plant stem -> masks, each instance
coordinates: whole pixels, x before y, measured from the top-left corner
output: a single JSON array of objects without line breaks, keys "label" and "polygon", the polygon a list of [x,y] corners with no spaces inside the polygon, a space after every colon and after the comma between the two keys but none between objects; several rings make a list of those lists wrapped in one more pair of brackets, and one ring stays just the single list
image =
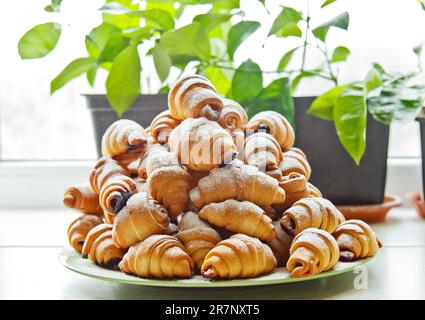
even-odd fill
[{"label": "plant stem", "polygon": [[307,10],[306,25],[304,42],[303,46],[303,50],[301,67],[301,71],[304,71],[305,62],[306,58],[307,49],[308,39],[308,35],[310,27],[310,2],[311,1],[307,0]]},{"label": "plant stem", "polygon": [[335,87],[339,86],[338,85],[338,80],[334,73],[333,72],[332,68],[328,55],[328,49],[326,43],[325,44],[324,54],[326,62],[326,63],[328,67],[330,76],[332,81],[334,82]]}]

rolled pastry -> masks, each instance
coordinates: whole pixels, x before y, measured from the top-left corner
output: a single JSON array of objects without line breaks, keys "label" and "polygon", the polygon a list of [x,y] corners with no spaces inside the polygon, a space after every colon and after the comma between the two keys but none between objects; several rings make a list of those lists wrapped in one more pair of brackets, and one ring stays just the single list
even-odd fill
[{"label": "rolled pastry", "polygon": [[86,214],[79,217],[72,222],[69,226],[67,230],[68,240],[70,244],[76,251],[81,253],[83,245],[89,231],[96,226],[103,222],[101,218],[96,215]]}]

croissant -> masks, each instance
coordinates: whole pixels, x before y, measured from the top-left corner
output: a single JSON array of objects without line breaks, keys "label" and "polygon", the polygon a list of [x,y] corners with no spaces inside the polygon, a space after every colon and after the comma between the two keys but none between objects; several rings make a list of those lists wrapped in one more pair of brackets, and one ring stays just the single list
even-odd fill
[{"label": "croissant", "polygon": [[63,198],[63,202],[66,207],[72,208],[79,211],[83,213],[99,215],[103,215],[103,211],[99,203],[99,195],[93,191],[88,182],[69,187],[65,190]]},{"label": "croissant", "polygon": [[121,248],[128,248],[137,242],[142,241],[153,234],[161,233],[165,233],[169,223],[167,212],[164,207],[159,204],[153,199],[143,192],[134,194],[128,201],[126,205],[115,218],[113,228],[113,240],[116,245]]},{"label": "croissant", "polygon": [[317,187],[310,183],[308,183],[309,198],[310,197],[322,197],[322,193],[320,191]]},{"label": "croissant", "polygon": [[[245,132],[241,129],[236,129],[232,131],[231,130],[231,135],[236,147],[237,151],[237,153],[236,158],[240,160],[240,161],[244,161],[245,138]],[[279,171],[280,175],[282,174]]]},{"label": "croissant", "polygon": [[348,220],[339,225],[334,232],[333,235],[337,242],[340,250],[340,261],[351,261],[367,257],[374,256],[382,245],[382,243],[377,239],[376,235],[370,226],[366,223],[360,220]]},{"label": "croissant", "polygon": [[200,218],[204,219],[210,223],[219,227],[223,227],[230,231],[237,233],[242,233],[265,241],[269,241],[273,240],[275,236],[274,231],[274,227],[271,219],[267,216],[261,208],[251,202],[245,201],[241,202],[231,199],[222,202],[209,204],[202,208],[199,213]]},{"label": "croissant", "polygon": [[311,175],[311,168],[307,160],[306,156],[301,149],[293,148],[283,153],[283,161],[280,162],[279,167],[281,171],[283,176],[289,175],[290,173],[295,172],[301,174],[305,176],[308,181]]},{"label": "croissant", "polygon": [[291,125],[286,118],[282,115],[274,111],[264,111],[258,113],[252,117],[245,127],[248,134],[253,132],[260,131],[264,131],[271,134],[278,142],[281,147],[283,151],[289,150],[293,146],[295,139],[295,134],[293,129]]},{"label": "croissant", "polygon": [[85,259],[88,257],[90,261],[103,267],[111,269],[118,269],[118,264],[122,259],[125,252],[123,249],[119,248],[113,243],[112,238],[112,226],[108,224],[99,224],[94,228],[90,230],[84,243],[82,251],[82,255]]},{"label": "croissant", "polygon": [[216,121],[219,117],[221,110],[223,107],[223,103],[215,88],[209,80],[199,75],[189,75],[179,79],[170,90],[168,97],[168,103],[171,116],[176,119],[180,119],[205,117],[210,120]]},{"label": "croissant", "polygon": [[137,158],[143,151],[147,144],[147,135],[142,126],[132,120],[120,119],[109,126],[105,132],[102,139],[102,155],[105,156],[110,157],[120,162],[127,163]]},{"label": "croissant", "polygon": [[276,268],[277,263],[272,251],[267,245],[262,243],[257,239],[241,234],[236,234],[229,238],[218,243],[207,255],[201,268],[201,272],[204,277],[219,279],[250,278],[265,274],[270,272]]},{"label": "croissant", "polygon": [[146,180],[148,176],[146,170],[146,166],[149,159],[149,155],[157,150],[167,150],[167,148],[163,145],[161,145],[157,143],[154,144],[150,145],[149,145],[146,150],[141,156],[139,159],[139,165],[137,170],[137,174],[139,178]]},{"label": "croissant", "polygon": [[150,127],[150,134],[152,138],[151,143],[155,143],[166,144],[169,136],[172,130],[181,123],[181,120],[178,120],[172,117],[169,110],[165,110],[157,115],[153,120]]},{"label": "croissant", "polygon": [[189,201],[190,177],[186,169],[181,166],[175,153],[167,151],[163,149],[157,149],[157,150],[150,152],[146,166],[146,172],[148,176],[147,181],[147,188],[149,195],[161,203],[167,210],[171,218],[174,220],[177,216],[179,214],[187,209]]},{"label": "croissant", "polygon": [[68,240],[70,244],[77,252],[81,252],[84,242],[89,231],[96,226],[103,222],[99,216],[90,214],[86,214],[79,217],[72,222],[69,226],[67,230]]},{"label": "croissant", "polygon": [[196,208],[201,208],[205,205],[214,202],[221,202],[228,199],[234,199],[240,201],[249,201],[260,206],[268,206],[272,204],[285,202],[285,193],[283,189],[279,187],[278,182],[264,173],[259,171],[258,168],[233,161],[232,163],[223,168],[213,169],[209,175],[199,180],[198,186],[192,189],[189,194],[192,202]]},{"label": "croissant", "polygon": [[328,200],[324,198],[305,198],[294,203],[294,205],[284,212],[280,223],[284,231],[291,235],[296,235],[308,228],[318,228],[326,231],[330,233],[334,232],[334,231],[339,224],[345,221],[345,219],[341,212]]},{"label": "croissant", "polygon": [[173,130],[169,137],[168,143],[171,151],[177,154],[181,164],[185,165],[190,169],[200,171],[208,171],[221,165],[229,163],[233,159],[237,152],[236,147],[231,136],[226,130],[222,128],[215,122],[210,121],[205,118],[200,118],[196,119],[186,119],[178,126]]},{"label": "croissant", "polygon": [[283,212],[293,205],[294,203],[303,198],[310,197],[310,191],[308,183],[304,175],[293,172],[286,176],[282,177],[279,183],[280,187],[285,190],[286,197],[283,203],[272,205],[278,212]]},{"label": "croissant", "polygon": [[275,257],[277,261],[277,266],[280,267],[286,266],[287,260],[288,262],[290,248],[293,240],[293,237],[284,232],[280,225],[278,221],[273,222],[275,229],[274,228],[275,234],[275,238],[271,241],[268,244],[272,250]]},{"label": "croissant", "polygon": [[218,122],[224,129],[228,129],[231,132],[238,129],[240,130],[244,128],[248,121],[248,117],[246,111],[241,105],[234,101],[229,99],[223,99],[223,107],[220,113],[219,117]]},{"label": "croissant", "polygon": [[183,244],[187,252],[194,262],[196,267],[200,270],[205,257],[210,250],[215,247],[215,245],[221,241],[221,238],[218,232],[207,223],[200,219],[199,215],[191,211],[184,213],[180,216],[179,226],[179,230],[177,237]]},{"label": "croissant", "polygon": [[292,277],[302,277],[311,276],[332,269],[337,264],[339,257],[339,249],[336,240],[326,231],[314,228],[308,228],[297,235],[294,239],[290,249],[290,256],[286,267],[291,273]]},{"label": "croissant", "polygon": [[[282,161],[283,157],[280,145],[278,143],[272,136],[267,134],[263,132],[258,132],[249,136],[245,141],[244,155],[246,164],[252,165],[258,168],[262,171],[272,171],[278,169],[278,164]],[[280,174],[280,170],[278,170]]]},{"label": "croissant", "polygon": [[114,216],[122,209],[129,197],[137,191],[137,187],[133,180],[129,177],[131,172],[121,166],[113,159],[106,157],[102,157],[98,161],[91,173],[89,178],[90,184],[94,192],[99,193],[99,202],[105,213],[105,217],[108,223],[112,222]]},{"label": "croissant", "polygon": [[191,278],[194,264],[190,257],[185,251],[183,246],[177,238],[167,235],[152,235],[143,241],[138,243],[131,247],[119,265],[120,270],[126,273],[133,274],[147,278],[156,278],[160,279],[171,278]]},{"label": "croissant", "polygon": [[169,223],[168,227],[164,230],[162,234],[174,236],[176,236],[179,231],[178,226],[176,224],[170,223]]}]

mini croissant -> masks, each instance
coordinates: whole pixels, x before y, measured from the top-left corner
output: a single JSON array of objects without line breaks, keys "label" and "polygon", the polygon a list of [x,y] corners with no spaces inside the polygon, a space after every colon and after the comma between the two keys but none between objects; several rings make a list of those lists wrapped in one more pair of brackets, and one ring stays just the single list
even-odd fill
[{"label": "mini croissant", "polygon": [[370,226],[366,223],[360,220],[352,220],[348,220],[339,225],[334,232],[333,235],[337,242],[340,250],[340,261],[351,261],[367,257],[374,256],[382,245],[382,243],[377,239],[376,235]]},{"label": "mini croissant", "polygon": [[184,247],[177,238],[167,235],[152,235],[143,241],[136,244],[131,247],[119,265],[121,271],[147,278],[169,279],[174,278],[191,278],[194,264],[190,257],[185,251]]},{"label": "mini croissant", "polygon": [[288,175],[293,172],[301,174],[305,176],[308,181],[311,175],[311,169],[310,165],[307,160],[306,156],[301,149],[295,148],[291,148],[291,149],[283,153],[283,161],[280,162],[279,167],[281,171],[283,176]]},{"label": "mini croissant", "polygon": [[328,200],[324,198],[305,198],[298,201],[291,207],[283,213],[282,219],[280,221],[283,230],[291,235],[296,235],[308,228],[316,228],[324,230],[330,233],[333,233],[337,226],[341,223],[345,221],[345,219],[341,212]]},{"label": "mini croissant", "polygon": [[224,129],[228,129],[231,133],[235,130],[242,130],[248,121],[248,117],[246,111],[241,105],[234,101],[229,99],[223,99],[223,107],[221,111],[219,117],[218,122]]},{"label": "mini croissant", "polygon": [[332,269],[337,264],[339,257],[339,252],[338,245],[335,239],[326,231],[314,228],[308,228],[297,235],[294,239],[290,249],[290,256],[287,264],[287,268],[291,273],[292,277],[302,277],[311,276]]},{"label": "mini croissant", "polygon": [[228,230],[237,233],[242,233],[265,241],[269,241],[273,240],[275,236],[274,231],[274,227],[272,221],[264,212],[261,208],[251,202],[245,201],[241,202],[231,199],[218,203],[212,203],[205,206],[199,211],[199,217],[218,227],[223,227]]},{"label": "mini croissant", "polygon": [[278,142],[281,147],[283,151],[289,150],[293,146],[295,139],[295,134],[293,129],[291,125],[286,118],[282,115],[274,111],[264,111],[258,113],[252,117],[245,127],[248,134],[253,132],[260,131],[264,131],[271,134]]},{"label": "mini croissant", "polygon": [[168,138],[172,130],[181,123],[181,120],[178,120],[172,117],[169,110],[165,110],[157,115],[153,120],[150,127],[150,134],[152,138],[151,143],[156,143],[165,144],[168,142]]},{"label": "mini croissant", "polygon": [[187,209],[189,201],[190,177],[186,170],[179,162],[176,154],[165,149],[158,148],[150,153],[146,164],[147,182],[147,189],[149,194],[166,208],[171,218],[174,220],[177,216],[179,214]]},{"label": "mini croissant", "polygon": [[284,232],[280,225],[278,221],[273,222],[274,226],[275,238],[271,241],[268,244],[272,250],[275,257],[277,261],[277,266],[282,267],[286,266],[286,264],[289,258],[289,254],[291,245],[294,237],[291,236]]},{"label": "mini croissant", "polygon": [[203,117],[215,121],[219,118],[220,112],[223,107],[223,103],[215,88],[209,80],[199,75],[188,75],[178,80],[170,90],[168,97],[168,103],[171,116],[176,119],[198,118]]},{"label": "mini croissant", "polygon": [[63,202],[66,207],[72,208],[83,213],[89,214],[93,214],[101,216],[103,215],[103,211],[100,205],[99,200],[99,195],[93,191],[88,182],[69,187],[65,190],[63,198]]},{"label": "mini croissant", "polygon": [[113,229],[113,240],[116,245],[121,248],[128,248],[137,242],[142,241],[153,234],[162,233],[166,233],[166,230],[169,224],[169,220],[167,212],[164,207],[159,204],[153,199],[143,192],[134,194],[128,201],[126,205],[115,218]]},{"label": "mini croissant", "polygon": [[83,258],[87,258],[94,263],[106,268],[113,269],[118,269],[118,264],[121,260],[125,252],[124,250],[119,248],[113,243],[112,238],[112,226],[108,224],[99,224],[88,233],[87,237],[82,250],[82,254]]},{"label": "mini croissant", "polygon": [[168,141],[171,151],[176,153],[182,165],[186,165],[190,169],[200,171],[208,171],[219,166],[230,162],[234,157],[236,153],[236,147],[231,136],[226,130],[222,128],[215,122],[210,121],[205,118],[199,118],[197,119],[187,119],[174,129],[170,135]]},{"label": "mini croissant", "polygon": [[179,230],[177,237],[184,245],[188,254],[190,255],[197,268],[200,269],[205,257],[210,250],[215,247],[215,245],[221,241],[221,238],[218,232],[207,223],[205,221],[201,220],[197,213],[190,212],[183,213],[180,217],[179,226]]},{"label": "mini croissant", "polygon": [[96,215],[86,214],[79,217],[72,222],[69,226],[67,232],[69,244],[78,252],[81,252],[83,245],[89,231],[96,226],[103,222],[101,218]]},{"label": "mini croissant", "polygon": [[204,277],[216,279],[224,279],[247,278],[255,277],[270,272],[276,268],[277,263],[272,251],[267,245],[262,243],[257,239],[241,234],[236,234],[226,240],[222,241],[208,253],[201,268],[201,272]]},{"label": "mini croissant", "polygon": [[310,191],[308,183],[304,175],[293,172],[286,176],[282,177],[279,183],[280,187],[285,190],[286,198],[283,203],[274,205],[274,208],[278,211],[282,213],[290,207],[296,202],[300,199],[310,197]]},{"label": "mini croissant", "polygon": [[245,141],[245,148],[244,152],[245,156],[245,163],[254,166],[258,168],[262,171],[272,171],[278,169],[278,164],[282,161],[283,157],[282,151],[280,146],[274,137],[263,132],[258,132],[249,136]]},{"label": "mini croissant", "polygon": [[147,135],[142,126],[132,120],[120,119],[108,127],[103,136],[102,141],[102,155],[109,157],[124,163],[130,162],[138,157],[143,151],[147,144]]},{"label": "mini croissant", "polygon": [[198,186],[194,188],[190,191],[190,198],[195,207],[199,209],[205,205],[214,202],[221,202],[228,199],[234,199],[240,201],[249,201],[260,206],[268,206],[277,203],[282,203],[285,199],[285,193],[283,189],[279,187],[278,182],[264,173],[259,171],[258,168],[233,161],[232,163],[223,168],[213,169],[209,175],[199,180]]}]

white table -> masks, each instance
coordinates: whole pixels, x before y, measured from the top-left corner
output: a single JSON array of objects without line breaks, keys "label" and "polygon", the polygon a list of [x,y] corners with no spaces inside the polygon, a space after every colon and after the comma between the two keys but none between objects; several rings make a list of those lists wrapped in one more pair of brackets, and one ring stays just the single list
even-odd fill
[{"label": "white table", "polygon": [[145,287],[112,283],[85,277],[68,270],[60,264],[57,257],[61,248],[66,242],[66,227],[77,215],[65,210],[44,210],[28,211],[0,210],[0,299],[200,299],[375,299],[425,299],[425,220],[421,220],[412,209],[394,209],[389,215],[386,222],[372,225],[384,244],[378,255],[367,267],[368,289],[354,289],[354,280],[357,274],[349,273],[334,277],[299,283],[269,286],[237,288],[191,289]]}]

